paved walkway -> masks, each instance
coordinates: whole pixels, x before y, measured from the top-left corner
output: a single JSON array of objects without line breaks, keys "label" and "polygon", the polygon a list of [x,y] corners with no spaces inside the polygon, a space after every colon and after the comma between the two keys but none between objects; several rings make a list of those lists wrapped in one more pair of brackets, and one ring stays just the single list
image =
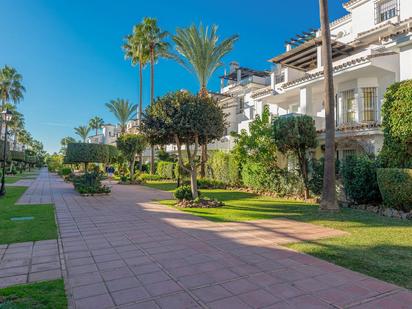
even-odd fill
[{"label": "paved walkway", "polygon": [[162,199],[170,197],[169,193],[143,187],[115,185],[111,196],[91,197],[82,197],[74,192],[71,185],[65,183],[59,178],[43,171],[20,201],[26,203],[55,202],[65,263],[66,286],[71,307],[80,308],[188,308],[358,308],[412,308],[412,293],[404,289],[331,264],[316,258],[286,249],[277,244],[298,239],[312,239],[334,235],[340,232],[308,224],[299,223],[288,220],[266,220],[244,223],[213,223],[177,210],[149,203],[153,199]]}]

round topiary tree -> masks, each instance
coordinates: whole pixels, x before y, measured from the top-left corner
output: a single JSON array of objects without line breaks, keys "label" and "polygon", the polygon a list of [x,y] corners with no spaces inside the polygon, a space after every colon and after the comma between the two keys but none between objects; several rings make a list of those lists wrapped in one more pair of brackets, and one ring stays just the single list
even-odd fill
[{"label": "round topiary tree", "polygon": [[147,146],[146,140],[144,136],[140,134],[123,134],[118,138],[117,143],[117,147],[129,163],[130,181],[133,182],[134,178],[134,167],[137,155],[141,154]]}]

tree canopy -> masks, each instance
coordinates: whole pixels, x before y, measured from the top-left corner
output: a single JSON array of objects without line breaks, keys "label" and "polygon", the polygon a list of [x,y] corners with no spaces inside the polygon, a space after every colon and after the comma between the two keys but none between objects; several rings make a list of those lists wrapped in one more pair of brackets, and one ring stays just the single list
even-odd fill
[{"label": "tree canopy", "polygon": [[130,173],[130,180],[133,181],[134,179],[134,168],[136,157],[139,154],[143,152],[147,145],[146,139],[143,135],[139,134],[124,134],[117,139],[117,147],[129,163]]},{"label": "tree canopy", "polygon": [[[179,163],[182,168],[191,174],[192,193],[194,198],[198,196],[196,180],[196,169],[199,164],[197,156],[199,146],[203,141],[207,139],[211,142],[216,139],[222,137],[225,127],[225,116],[221,108],[212,98],[195,96],[187,92],[177,91],[179,92],[170,93],[156,100],[154,104],[146,109],[143,118],[143,131],[152,144],[175,144],[178,149],[178,153]],[[182,145],[185,145],[186,154],[190,168],[183,164]]]}]

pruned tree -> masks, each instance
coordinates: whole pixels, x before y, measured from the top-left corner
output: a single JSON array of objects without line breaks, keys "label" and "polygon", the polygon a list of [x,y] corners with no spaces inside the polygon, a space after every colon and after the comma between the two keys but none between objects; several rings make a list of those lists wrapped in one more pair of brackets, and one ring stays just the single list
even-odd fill
[{"label": "pruned tree", "polygon": [[[148,107],[145,112],[143,118],[143,131],[152,144],[176,144],[178,153],[178,162],[181,168],[190,174],[192,195],[194,199],[198,197],[197,180],[197,168],[201,163],[198,154],[199,147],[206,137],[210,138],[210,142],[223,136],[225,125],[225,116],[221,108],[212,98],[195,96],[187,92],[180,92],[182,91],[168,94],[158,99],[153,105]],[[183,147],[186,152],[188,164],[184,164]]]},{"label": "pruned tree", "polygon": [[147,146],[146,138],[141,134],[123,134],[117,139],[116,144],[117,142],[117,147],[123,155],[127,160],[129,164],[130,177],[130,181],[134,181],[134,168],[137,155],[141,154]]},{"label": "pruned tree", "polygon": [[299,167],[299,173],[303,179],[305,190],[305,199],[309,198],[308,157],[308,151],[316,147],[317,146],[316,131],[313,118],[307,115],[288,115],[279,117],[274,120],[272,125],[273,131],[273,138],[278,150],[285,155],[290,154],[294,155],[298,159]]}]

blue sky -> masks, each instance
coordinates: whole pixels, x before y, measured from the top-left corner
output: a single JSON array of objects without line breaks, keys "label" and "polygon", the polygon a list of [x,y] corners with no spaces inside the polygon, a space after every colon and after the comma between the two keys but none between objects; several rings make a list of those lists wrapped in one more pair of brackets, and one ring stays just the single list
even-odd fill
[{"label": "blue sky", "polygon": [[[75,126],[86,124],[92,116],[100,116],[107,122],[116,122],[103,104],[114,98],[124,98],[136,103],[138,98],[137,68],[133,68],[124,59],[121,47],[123,37],[131,31],[133,25],[141,21],[144,16],[156,17],[162,29],[174,33],[176,28],[200,23],[219,25],[219,36],[224,37],[237,33],[240,37],[233,51],[225,58],[225,65],[234,59],[244,66],[259,69],[270,69],[268,59],[284,51],[284,41],[298,33],[319,25],[318,0],[292,0],[288,1],[260,0],[253,1],[239,0],[218,1],[214,0],[200,1],[186,0],[180,1],[152,0],[148,1],[132,0],[0,0],[2,13],[0,20],[0,66],[8,65],[13,66],[23,75],[26,92],[24,101],[18,107],[25,114],[27,127],[34,137],[42,141],[47,151],[59,151],[59,140],[65,136],[75,136],[73,130]],[[169,91],[180,89],[198,90],[197,80],[189,72],[170,60],[162,60],[155,66],[155,95],[159,96]],[[340,0],[330,0],[330,18],[335,19],[345,14]],[[149,101],[149,69],[145,69],[144,102]],[[208,88],[218,91],[219,83],[217,76],[223,74],[223,68],[216,73]]]}]

